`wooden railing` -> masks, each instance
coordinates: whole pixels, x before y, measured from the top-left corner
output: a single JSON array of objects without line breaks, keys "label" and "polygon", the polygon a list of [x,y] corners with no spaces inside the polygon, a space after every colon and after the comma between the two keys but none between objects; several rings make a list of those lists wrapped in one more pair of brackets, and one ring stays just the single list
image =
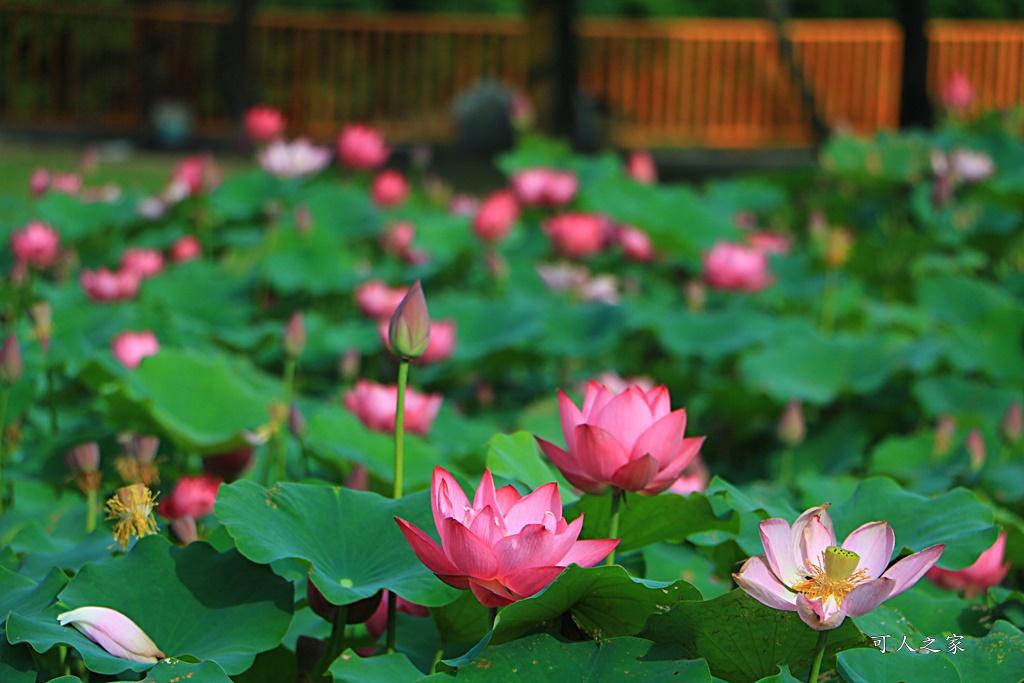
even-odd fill
[{"label": "wooden railing", "polygon": [[[524,22],[517,18],[422,15],[366,16],[265,11],[256,15],[250,35],[250,62],[261,101],[283,108],[294,132],[330,140],[343,122],[361,119],[383,127],[394,140],[444,140],[453,134],[452,106],[458,96],[485,79],[525,91],[529,84],[530,47]],[[0,2],[0,123],[72,127],[134,133],[148,125],[148,109],[157,99],[172,98],[190,103],[198,130],[211,134],[228,132],[226,48],[231,16],[216,8],[156,4],[134,8],[80,7]],[[581,91],[604,115],[614,143],[630,146],[685,146],[744,147],[807,144],[811,139],[811,116],[780,53],[777,37],[770,23],[756,20],[675,20],[644,23],[593,19],[580,22]],[[889,21],[795,21],[786,26],[796,60],[815,99],[818,113],[829,125],[865,133],[897,126],[902,44],[900,29]],[[977,85],[976,107],[1009,106],[1023,100],[1020,71],[1024,26],[932,24],[931,88],[936,93],[950,73],[963,70]]]}]

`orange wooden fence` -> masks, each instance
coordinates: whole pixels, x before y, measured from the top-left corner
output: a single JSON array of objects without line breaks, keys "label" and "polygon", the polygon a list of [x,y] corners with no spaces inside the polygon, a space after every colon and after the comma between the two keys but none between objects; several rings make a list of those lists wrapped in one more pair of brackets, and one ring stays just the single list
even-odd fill
[{"label": "orange wooden fence", "polygon": [[[292,132],[329,140],[345,120],[371,121],[397,140],[444,140],[453,134],[451,106],[459,95],[484,79],[527,90],[531,58],[525,23],[519,18],[422,15],[366,16],[268,11],[257,14],[251,34],[250,60],[262,100],[286,111]],[[225,39],[231,17],[222,9],[164,4],[119,9],[0,2],[0,121],[11,125],[74,126],[114,132],[135,132],[148,125],[146,105],[161,97],[189,102],[199,131],[214,134],[229,131],[225,102]],[[806,144],[811,140],[810,117],[780,53],[773,26],[760,20],[681,20],[646,22],[590,19],[580,22],[581,91],[605,111],[612,141],[626,146],[686,146],[741,147]],[[795,57],[815,95],[820,115],[831,125],[866,132],[897,126],[902,40],[898,26],[888,21],[793,21],[787,27]],[[1001,24],[972,26],[937,22],[932,26],[932,85],[935,90],[952,71],[963,71],[978,83],[978,107],[1005,106],[1022,101],[1020,68],[1024,29]]]}]

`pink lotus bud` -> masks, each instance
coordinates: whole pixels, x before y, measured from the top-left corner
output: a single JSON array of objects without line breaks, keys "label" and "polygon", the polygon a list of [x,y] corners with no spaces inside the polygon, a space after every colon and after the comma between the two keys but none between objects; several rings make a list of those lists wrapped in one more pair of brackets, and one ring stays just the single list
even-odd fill
[{"label": "pink lotus bud", "polygon": [[81,191],[83,182],[81,176],[75,173],[63,173],[53,172],[50,178],[50,190],[65,194],[74,195]]},{"label": "pink lotus bud", "polygon": [[69,470],[74,474],[86,474],[95,472],[99,469],[100,453],[97,442],[90,442],[77,445],[65,454],[65,461]]},{"label": "pink lotus bud", "polygon": [[954,72],[946,82],[942,91],[942,98],[944,106],[948,109],[956,111],[966,109],[971,103],[973,99],[973,87],[968,77],[963,72]]},{"label": "pink lotus bud", "polygon": [[412,249],[412,244],[415,238],[416,232],[415,227],[411,221],[399,221],[389,226],[382,238],[382,246],[386,251],[407,259],[411,253]]},{"label": "pink lotus bud", "polygon": [[345,486],[351,489],[361,491],[369,491],[369,474],[365,465],[359,464],[355,464],[345,481]]},{"label": "pink lotus bud", "polygon": [[939,456],[943,456],[949,453],[952,447],[952,441],[956,431],[956,422],[954,418],[945,414],[939,418],[936,427],[933,450],[934,455]]},{"label": "pink lotus bud", "polygon": [[562,206],[574,198],[578,190],[578,181],[576,175],[569,171],[560,171],[544,168],[530,168],[517,173],[513,178],[513,185],[517,196],[524,206],[536,206],[554,208]]},{"label": "pink lotus bud", "polygon": [[[456,325],[454,320],[431,321],[430,328],[429,342],[426,351],[415,361],[422,364],[430,364],[445,361],[452,356],[456,347]],[[388,337],[390,327],[387,321],[381,321],[378,328],[382,340],[392,353]]]},{"label": "pink lotus bud", "polygon": [[301,311],[296,311],[290,318],[285,327],[282,339],[283,349],[287,355],[294,358],[300,356],[304,350],[307,342],[307,334],[303,315]]},{"label": "pink lotus bud", "polygon": [[297,231],[303,235],[310,234],[313,228],[313,217],[311,212],[305,204],[295,207],[294,214],[294,220]]},{"label": "pink lotus bud", "polygon": [[778,436],[781,442],[786,446],[790,448],[796,447],[802,443],[806,434],[806,428],[803,410],[800,402],[796,400],[791,400],[779,420],[778,429]]},{"label": "pink lotus bud", "polygon": [[211,155],[195,155],[183,159],[175,168],[172,173],[171,185],[183,191],[186,196],[193,195],[214,189],[220,184],[221,174]]},{"label": "pink lotus bud", "polygon": [[138,367],[143,358],[154,355],[160,350],[160,345],[153,331],[146,330],[141,332],[127,331],[118,335],[112,342],[112,351],[115,357],[128,369],[134,369]]},{"label": "pink lotus bud", "polygon": [[121,260],[121,268],[136,275],[141,279],[152,277],[162,272],[164,265],[163,255],[156,249],[132,248],[125,251]]},{"label": "pink lotus bud", "polygon": [[481,202],[477,198],[464,194],[456,194],[451,199],[449,203],[449,212],[453,215],[471,217],[475,216],[479,210]]},{"label": "pink lotus bud", "polygon": [[965,569],[953,571],[934,567],[927,572],[926,577],[940,587],[949,590],[962,592],[967,598],[972,599],[983,593],[990,587],[998,586],[1009,571],[1011,562],[1004,562],[1007,532],[1001,532],[993,546],[983,552],[974,563]]},{"label": "pink lotus bud", "polygon": [[204,474],[197,476],[182,476],[177,482],[171,495],[162,500],[157,509],[158,514],[169,519],[175,519],[185,516],[190,516],[196,519],[201,519],[212,512],[215,504],[218,490],[224,480],[209,474]]},{"label": "pink lotus bud", "polygon": [[38,339],[44,352],[48,352],[53,329],[52,321],[53,319],[53,312],[51,304],[45,301],[40,301],[31,305],[28,312],[29,317],[33,324],[33,336]]},{"label": "pink lotus bud", "polygon": [[382,280],[371,280],[356,288],[355,293],[356,302],[362,312],[369,317],[377,319],[385,318],[389,320],[408,292],[408,288],[390,288]]},{"label": "pink lotus bud", "polygon": [[428,311],[420,280],[417,280],[398,306],[391,318],[388,337],[392,353],[406,361],[422,356],[426,350],[430,340],[431,325]]},{"label": "pink lotus bud", "polygon": [[339,157],[342,163],[351,168],[363,170],[371,169],[382,165],[387,159],[390,154],[390,150],[386,145],[383,135],[373,128],[358,124],[351,124],[344,127],[339,136],[337,142]]},{"label": "pink lotus bud", "polygon": [[717,289],[736,291],[755,292],[765,289],[772,284],[772,278],[769,272],[767,258],[764,253],[738,244],[718,241],[703,258],[704,270],[704,280],[708,285]]},{"label": "pink lotus bud", "polygon": [[22,376],[24,368],[23,358],[16,335],[12,333],[8,335],[0,349],[0,382],[11,385],[19,381]]},{"label": "pink lotus bud", "polygon": [[374,179],[371,192],[375,203],[382,208],[391,208],[401,205],[406,199],[409,193],[409,184],[401,173],[391,169],[380,172]]},{"label": "pink lotus bud", "polygon": [[633,261],[644,262],[652,260],[655,255],[654,247],[647,233],[638,228],[630,226],[621,226],[616,233],[617,241],[627,258]]},{"label": "pink lotus bud", "polygon": [[1022,434],[1022,422],[1024,422],[1024,417],[1022,417],[1022,406],[1020,400],[1013,402],[1007,411],[1002,422],[1002,434],[1007,443],[1014,446],[1020,442]]},{"label": "pink lotus bud", "polygon": [[986,459],[986,445],[983,437],[981,433],[978,429],[974,429],[969,432],[965,442],[965,447],[969,456],[971,470],[977,472],[983,467]]},{"label": "pink lotus bud", "polygon": [[288,421],[289,430],[296,438],[301,439],[305,436],[307,429],[307,422],[305,417],[296,404],[292,403],[289,410]]},{"label": "pink lotus bud", "polygon": [[249,447],[245,447],[221,454],[204,456],[202,460],[204,472],[228,482],[235,481],[251,463],[253,458],[253,449]]},{"label": "pink lotus bud", "polygon": [[34,197],[39,197],[45,194],[49,187],[50,181],[50,173],[44,168],[37,168],[32,174],[30,180],[30,190]]},{"label": "pink lotus bud", "polygon": [[133,299],[138,293],[141,282],[140,278],[135,272],[128,270],[113,272],[105,268],[100,268],[94,271],[83,269],[79,277],[80,284],[90,298],[101,302],[126,300]]},{"label": "pink lotus bud", "polygon": [[649,152],[643,151],[634,151],[629,155],[626,166],[627,172],[633,179],[642,184],[652,184],[657,182],[657,170],[653,158]]},{"label": "pink lotus bud", "polygon": [[51,265],[56,261],[59,251],[59,235],[52,227],[39,221],[30,221],[23,230],[13,232],[10,239],[11,247],[17,260],[41,268],[45,268]]},{"label": "pink lotus bud", "polygon": [[172,261],[179,263],[190,261],[199,258],[202,250],[201,245],[198,239],[191,235],[185,235],[180,238],[171,246],[169,254]]},{"label": "pink lotus bud", "polygon": [[119,435],[118,442],[129,457],[141,463],[150,464],[154,462],[159,449],[160,440],[157,436],[140,435],[132,433],[126,433]]},{"label": "pink lotus bud", "polygon": [[83,607],[59,614],[57,618],[61,626],[70,625],[74,627],[113,656],[132,661],[144,663],[154,663],[166,657],[164,653],[157,647],[145,632],[128,617],[118,611],[103,607]]},{"label": "pink lotus bud", "polygon": [[339,375],[346,384],[358,376],[361,365],[361,356],[360,351],[356,348],[350,348],[340,355],[338,362]]},{"label": "pink lotus bud", "polygon": [[[365,380],[358,380],[354,389],[347,392],[344,397],[344,404],[367,428],[385,433],[394,433],[397,407],[397,385],[383,385]],[[431,429],[442,404],[443,398],[440,394],[423,394],[407,388],[405,400],[405,429],[411,433],[425,436]]]},{"label": "pink lotus bud", "polygon": [[267,142],[281,136],[284,132],[286,125],[286,120],[281,110],[268,106],[253,106],[246,112],[244,120],[245,131],[250,140],[257,142]]},{"label": "pink lotus bud", "polygon": [[168,525],[171,530],[183,546],[199,540],[199,538],[196,521],[194,517],[186,515],[182,517],[171,520]]},{"label": "pink lotus bud", "polygon": [[568,213],[553,217],[544,222],[543,228],[556,252],[568,258],[581,258],[593,255],[602,251],[608,242],[610,227],[608,222],[604,217],[594,214]]},{"label": "pink lotus bud", "polygon": [[496,243],[504,239],[519,217],[519,205],[513,193],[507,190],[499,190],[491,194],[481,203],[473,221],[473,232],[484,242]]}]

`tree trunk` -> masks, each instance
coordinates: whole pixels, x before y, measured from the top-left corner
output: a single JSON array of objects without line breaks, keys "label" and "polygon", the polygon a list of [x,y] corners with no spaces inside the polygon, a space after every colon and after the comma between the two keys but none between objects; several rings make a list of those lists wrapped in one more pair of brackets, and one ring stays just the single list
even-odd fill
[{"label": "tree trunk", "polygon": [[933,122],[933,108],[927,92],[928,42],[926,31],[928,16],[927,0],[901,0],[899,6],[899,20],[904,37],[903,65],[901,94],[900,127],[916,126],[929,128]]}]

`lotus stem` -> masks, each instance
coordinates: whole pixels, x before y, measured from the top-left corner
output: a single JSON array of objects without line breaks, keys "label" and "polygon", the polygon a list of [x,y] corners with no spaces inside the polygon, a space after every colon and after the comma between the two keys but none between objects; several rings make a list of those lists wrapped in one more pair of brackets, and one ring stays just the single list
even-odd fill
[{"label": "lotus stem", "polygon": [[817,641],[815,658],[808,679],[808,683],[817,683],[826,647],[829,631],[825,630],[819,632]]},{"label": "lotus stem", "polygon": [[4,513],[4,503],[6,496],[6,491],[2,474],[2,469],[6,454],[5,450],[6,434],[5,424],[10,389],[6,383],[0,383],[0,514]]},{"label": "lotus stem", "polygon": [[[618,534],[621,498],[624,497],[624,491],[615,487],[612,488],[611,511],[609,526],[608,538],[616,538]],[[614,547],[606,559],[605,564],[609,566],[615,565],[615,559],[616,553]]]},{"label": "lotus stem", "polygon": [[47,368],[45,375],[47,385],[48,403],[50,423],[52,434],[56,436],[59,432],[59,426],[57,408],[56,404],[55,389],[54,373],[52,368]]},{"label": "lotus stem", "polygon": [[397,610],[397,597],[395,593],[389,589],[387,599],[387,636],[386,653],[391,654],[396,652],[395,646],[396,640]]},{"label": "lotus stem", "polygon": [[345,633],[347,621],[348,605],[337,606],[337,612],[332,627],[331,635],[325,645],[322,655],[315,665],[312,678],[315,682],[327,675],[330,665],[344,651]]},{"label": "lotus stem", "polygon": [[394,488],[393,499],[400,499],[403,494],[403,479],[404,457],[403,443],[404,437],[404,419],[405,397],[410,361],[401,359],[399,366],[399,371],[397,387],[397,401],[395,422],[394,473]]},{"label": "lotus stem", "polygon": [[790,487],[792,483],[794,464],[794,451],[792,447],[787,446],[783,451],[781,455],[779,477],[784,486]]},{"label": "lotus stem", "polygon": [[95,530],[96,526],[96,515],[98,503],[96,490],[94,486],[89,486],[86,491],[87,504],[85,528],[87,535]]}]

